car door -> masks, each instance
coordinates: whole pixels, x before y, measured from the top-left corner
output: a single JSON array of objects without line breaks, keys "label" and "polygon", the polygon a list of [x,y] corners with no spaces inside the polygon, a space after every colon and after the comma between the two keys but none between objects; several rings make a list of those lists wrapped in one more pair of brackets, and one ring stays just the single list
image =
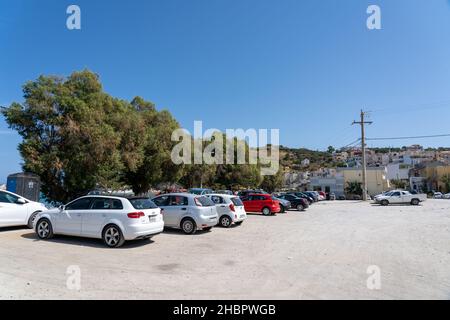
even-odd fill
[{"label": "car door", "polygon": [[20,198],[16,196],[7,192],[0,191],[0,227],[22,225],[26,224],[26,220],[28,215],[28,207],[24,204],[16,203]]},{"label": "car door", "polygon": [[163,195],[158,197],[157,197],[152,200],[162,211],[161,212],[163,216],[164,224],[165,226],[170,227],[176,227],[176,217],[177,213],[175,209],[175,208],[170,206],[170,196],[168,195]]},{"label": "car door", "polygon": [[402,197],[400,192],[394,192],[390,198],[389,201],[391,203],[402,203]]},{"label": "car door", "polygon": [[188,198],[184,196],[178,195],[171,195],[169,201],[169,206],[170,224],[175,227],[179,227],[180,225],[181,219],[185,216],[189,214]]},{"label": "car door", "polygon": [[210,196],[210,198],[214,203],[216,205],[216,209],[219,217],[221,217],[221,216],[229,213],[229,207],[226,203],[223,197],[217,196]]},{"label": "car door", "polygon": [[90,208],[82,213],[82,229],[81,233],[83,236],[90,237],[100,238],[102,231],[103,227],[108,219],[112,217],[115,213],[123,211],[123,205],[120,199],[101,198],[95,198],[91,201]]},{"label": "car door", "polygon": [[81,198],[74,201],[65,206],[63,210],[59,212],[55,215],[54,224],[54,229],[55,233],[59,233],[69,235],[74,235],[76,236],[81,235],[82,225],[82,217],[85,212],[89,210],[92,199],[93,198],[87,197]]}]

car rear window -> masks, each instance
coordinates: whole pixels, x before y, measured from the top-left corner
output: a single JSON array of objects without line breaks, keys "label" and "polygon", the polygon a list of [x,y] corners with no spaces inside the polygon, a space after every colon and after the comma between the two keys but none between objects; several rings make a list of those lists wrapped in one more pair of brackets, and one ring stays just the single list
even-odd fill
[{"label": "car rear window", "polygon": [[240,198],[236,197],[235,198],[231,198],[231,200],[235,206],[243,206],[243,203]]},{"label": "car rear window", "polygon": [[215,206],[215,204],[210,198],[203,196],[202,197],[198,197],[196,198],[197,200],[202,206],[207,207],[211,206]]},{"label": "car rear window", "polygon": [[129,199],[130,202],[135,209],[139,209],[143,210],[148,209],[153,209],[157,208],[156,204],[148,198],[137,198],[135,199]]}]

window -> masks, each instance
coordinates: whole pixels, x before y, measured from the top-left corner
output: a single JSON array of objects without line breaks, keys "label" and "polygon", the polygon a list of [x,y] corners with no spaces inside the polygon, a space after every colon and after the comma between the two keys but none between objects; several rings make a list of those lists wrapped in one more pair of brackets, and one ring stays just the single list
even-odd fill
[{"label": "window", "polygon": [[197,197],[196,199],[197,205],[198,203],[202,206],[206,207],[213,206],[215,205],[213,201],[209,198],[204,196],[200,196],[202,197]]},{"label": "window", "polygon": [[184,206],[188,205],[188,198],[183,196],[170,196],[170,206]]},{"label": "window", "polygon": [[210,199],[216,204],[220,204],[224,203],[224,201],[222,197],[216,196],[211,196]]},{"label": "window", "polygon": [[160,207],[163,206],[168,206],[169,204],[169,196],[159,196],[161,197],[154,198],[153,201],[156,205]]},{"label": "window", "polygon": [[94,210],[106,210],[111,209],[111,203],[110,199],[102,198],[98,198],[93,200],[90,208]]},{"label": "window", "polygon": [[70,203],[66,206],[66,210],[87,210],[89,209],[92,198],[83,198],[74,201]]},{"label": "window", "polygon": [[0,192],[0,203],[16,203],[19,198],[18,197],[8,193],[4,192]]},{"label": "window", "polygon": [[243,206],[243,203],[240,198],[236,197],[232,198],[231,199],[231,200],[235,206]]},{"label": "window", "polygon": [[145,210],[146,209],[153,209],[157,208],[157,205],[152,201],[148,198],[140,198],[138,199],[129,199],[130,202],[135,209]]},{"label": "window", "polygon": [[121,201],[117,199],[111,199],[112,205],[112,209],[116,209],[118,210],[123,209],[123,206],[122,201]]},{"label": "window", "polygon": [[395,192],[391,195],[394,196],[398,196],[396,197],[400,196],[400,192]]}]

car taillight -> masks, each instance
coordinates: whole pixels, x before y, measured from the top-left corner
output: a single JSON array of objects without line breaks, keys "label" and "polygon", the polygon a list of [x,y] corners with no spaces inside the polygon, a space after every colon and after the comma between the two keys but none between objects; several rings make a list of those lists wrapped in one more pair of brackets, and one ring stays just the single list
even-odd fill
[{"label": "car taillight", "polygon": [[131,212],[130,214],[129,212],[127,216],[132,219],[137,219],[145,216],[144,212]]},{"label": "car taillight", "polygon": [[235,212],[235,206],[232,204],[230,204],[229,207],[232,212]]}]

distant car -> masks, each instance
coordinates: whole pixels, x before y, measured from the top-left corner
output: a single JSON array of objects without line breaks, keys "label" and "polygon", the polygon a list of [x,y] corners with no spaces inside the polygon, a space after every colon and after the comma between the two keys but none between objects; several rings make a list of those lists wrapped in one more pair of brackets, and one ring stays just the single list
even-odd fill
[{"label": "distant car", "polygon": [[288,200],[272,195],[273,197],[274,198],[280,202],[280,213],[286,213],[290,208],[291,210],[291,202]]},{"label": "distant car", "polygon": [[293,195],[307,200],[309,205],[310,205],[315,202],[313,197],[303,192],[289,192],[285,194],[291,194]]},{"label": "distant car", "polygon": [[259,212],[266,216],[272,215],[280,212],[281,208],[280,207],[280,202],[270,195],[268,194],[251,194],[242,200],[243,201],[246,212],[250,212],[257,213]]},{"label": "distant car", "polygon": [[419,205],[421,202],[426,201],[427,197],[425,194],[411,194],[410,192],[401,190],[395,190],[388,192],[375,196],[374,199],[375,203],[382,204],[380,205],[386,206],[390,204],[401,204],[408,203],[412,205]]},{"label": "distant car", "polygon": [[345,195],[341,195],[337,197],[337,200],[346,200],[346,196]]},{"label": "distant car", "polygon": [[247,219],[247,215],[243,203],[239,197],[231,195],[219,194],[211,194],[205,196],[211,199],[213,203],[215,203],[218,216],[218,225],[227,228],[233,224],[240,225]]},{"label": "distant car", "polygon": [[443,197],[445,199],[450,199],[450,193],[446,193],[448,194],[444,194]]},{"label": "distant car", "polygon": [[242,190],[238,192],[238,196],[242,199],[247,197],[251,194],[266,194],[268,193],[262,190]]},{"label": "distant car", "polygon": [[313,198],[314,202],[318,202],[319,200],[319,194],[317,192],[309,191],[305,191],[304,193]]},{"label": "distant car", "polygon": [[432,197],[435,199],[442,199],[444,196],[442,192],[434,192]]},{"label": "distant car", "polygon": [[197,195],[203,195],[215,193],[214,192],[212,189],[202,188],[192,188],[188,190],[189,193]]},{"label": "distant car", "polygon": [[332,201],[336,200],[336,195],[333,193],[329,193],[329,200]]},{"label": "distant car", "polygon": [[295,208],[299,211],[304,211],[307,207],[308,209],[309,205],[306,199],[300,198],[292,194],[284,194],[286,195],[281,195],[277,198],[279,198],[290,201],[291,204],[293,208]]},{"label": "distant car", "polygon": [[166,227],[181,229],[186,234],[192,234],[199,230],[209,231],[214,226],[218,224],[218,214],[215,204],[207,196],[187,193],[172,193],[158,196],[152,199],[156,205],[161,208],[164,218],[164,222]]},{"label": "distant car", "polygon": [[4,190],[0,190],[0,227],[17,226],[27,226],[32,229],[33,223],[36,217],[40,212],[47,211],[47,208],[43,204],[29,200],[21,196],[11,192]]},{"label": "distant car", "polygon": [[64,206],[54,209],[39,213],[36,217],[35,221],[34,228],[39,238],[44,239],[48,239],[57,234],[103,239],[104,243],[109,247],[120,247],[128,240],[148,239],[162,232],[164,227],[164,222],[161,214],[161,210],[148,198],[129,198],[102,196],[94,196],[92,195],[79,198]]},{"label": "distant car", "polygon": [[229,190],[220,190],[213,192],[216,194],[234,195],[233,191]]}]

